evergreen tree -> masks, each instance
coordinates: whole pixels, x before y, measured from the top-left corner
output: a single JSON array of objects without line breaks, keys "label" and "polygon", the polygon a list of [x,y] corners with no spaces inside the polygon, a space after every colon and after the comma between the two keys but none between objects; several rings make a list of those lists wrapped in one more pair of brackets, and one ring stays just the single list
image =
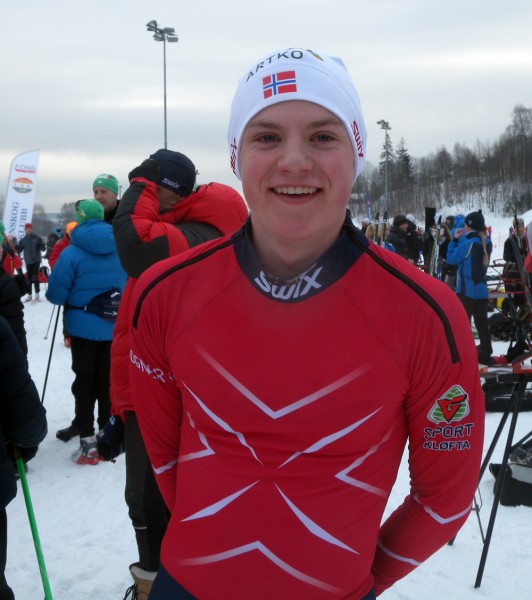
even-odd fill
[{"label": "evergreen tree", "polygon": [[394,173],[395,155],[390,135],[386,129],[386,132],[381,154],[380,156],[381,160],[379,164],[379,171],[382,182],[382,195],[384,195],[386,191],[386,183],[387,187],[388,196],[386,199],[387,206],[383,206],[382,210],[386,211],[390,207],[390,203],[392,195],[392,191],[394,188]]},{"label": "evergreen tree", "polygon": [[396,156],[394,178],[394,182],[397,187],[402,189],[411,188],[414,184],[415,180],[413,162],[411,157],[406,147],[405,139],[402,136],[395,151]]},{"label": "evergreen tree", "polygon": [[70,203],[64,203],[61,207],[59,214],[59,225],[64,231],[67,223],[71,221],[75,220],[75,201]]}]

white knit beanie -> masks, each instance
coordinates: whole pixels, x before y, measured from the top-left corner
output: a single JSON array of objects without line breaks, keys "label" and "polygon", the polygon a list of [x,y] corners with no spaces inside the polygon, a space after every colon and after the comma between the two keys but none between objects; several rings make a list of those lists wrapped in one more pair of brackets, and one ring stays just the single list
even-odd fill
[{"label": "white knit beanie", "polygon": [[289,48],[270,53],[251,66],[240,80],[232,103],[228,134],[231,166],[236,176],[240,179],[239,164],[239,153],[242,137],[246,126],[253,117],[262,110],[274,104],[292,100],[303,100],[315,103],[330,111],[342,121],[347,131],[354,150],[355,158],[354,181],[363,170],[366,154],[367,134],[358,94],[344,64],[340,58],[325,54],[318,54],[310,50],[301,48]]}]

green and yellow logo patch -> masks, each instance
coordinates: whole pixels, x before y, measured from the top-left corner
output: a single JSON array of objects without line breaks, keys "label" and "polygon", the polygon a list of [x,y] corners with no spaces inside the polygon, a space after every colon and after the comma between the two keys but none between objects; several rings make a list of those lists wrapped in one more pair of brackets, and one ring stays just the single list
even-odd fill
[{"label": "green and yellow logo patch", "polygon": [[453,385],[442,397],[437,400],[428,415],[428,419],[435,423],[440,423],[444,422],[448,423],[461,420],[469,414],[470,410],[469,408],[468,395],[460,385]]}]

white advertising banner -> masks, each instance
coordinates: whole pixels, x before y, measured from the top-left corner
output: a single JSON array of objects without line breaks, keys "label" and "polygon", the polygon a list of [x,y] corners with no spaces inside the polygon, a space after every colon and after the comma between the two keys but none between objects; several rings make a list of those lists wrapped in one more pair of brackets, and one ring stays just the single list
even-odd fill
[{"label": "white advertising banner", "polygon": [[40,150],[30,150],[17,155],[12,162],[7,187],[3,220],[6,230],[6,234],[13,234],[19,241],[24,235],[24,224],[31,222],[34,205],[40,154]]}]

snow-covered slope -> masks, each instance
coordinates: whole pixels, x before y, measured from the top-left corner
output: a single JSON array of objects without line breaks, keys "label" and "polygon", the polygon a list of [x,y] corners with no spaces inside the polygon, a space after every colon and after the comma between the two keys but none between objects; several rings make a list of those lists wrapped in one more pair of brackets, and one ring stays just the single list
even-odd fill
[{"label": "snow-covered slope", "polygon": [[[56,430],[69,424],[73,414],[73,400],[70,389],[73,377],[70,367],[70,350],[63,346],[60,320],[54,342],[44,403],[48,411],[49,433],[34,460],[29,463],[28,479],[52,593],[54,600],[122,600],[125,590],[131,584],[127,565],[137,560],[136,546],[123,495],[125,477],[123,455],[114,463],[101,463],[96,466],[77,466],[70,459],[70,454],[76,447],[75,439],[66,444],[54,438]],[[381,596],[384,600],[410,600],[428,598],[435,600],[495,600],[530,597],[529,570],[532,566],[528,544],[532,538],[532,508],[500,506],[481,587],[475,591],[474,585],[482,550],[482,542],[476,515],[472,514],[458,535],[453,546],[446,546],[408,577]],[[8,508],[8,562],[6,576],[18,600],[35,600],[43,597],[42,585],[21,489]],[[43,388],[57,311],[45,300],[37,304],[25,306],[26,327],[28,334],[30,370],[40,392]],[[487,473],[480,485],[482,506],[480,518],[486,530],[492,503],[493,478]],[[511,219],[491,220],[486,220],[493,228],[494,256],[500,256]],[[400,503],[408,491],[409,482],[407,467],[403,462],[390,502],[388,512]],[[486,419],[485,448],[488,448],[501,417],[501,413],[488,413]],[[518,420],[516,440],[532,430],[532,413],[521,413]],[[503,353],[508,345],[497,341],[495,353]],[[502,458],[502,441],[494,453],[495,460]]]}]

